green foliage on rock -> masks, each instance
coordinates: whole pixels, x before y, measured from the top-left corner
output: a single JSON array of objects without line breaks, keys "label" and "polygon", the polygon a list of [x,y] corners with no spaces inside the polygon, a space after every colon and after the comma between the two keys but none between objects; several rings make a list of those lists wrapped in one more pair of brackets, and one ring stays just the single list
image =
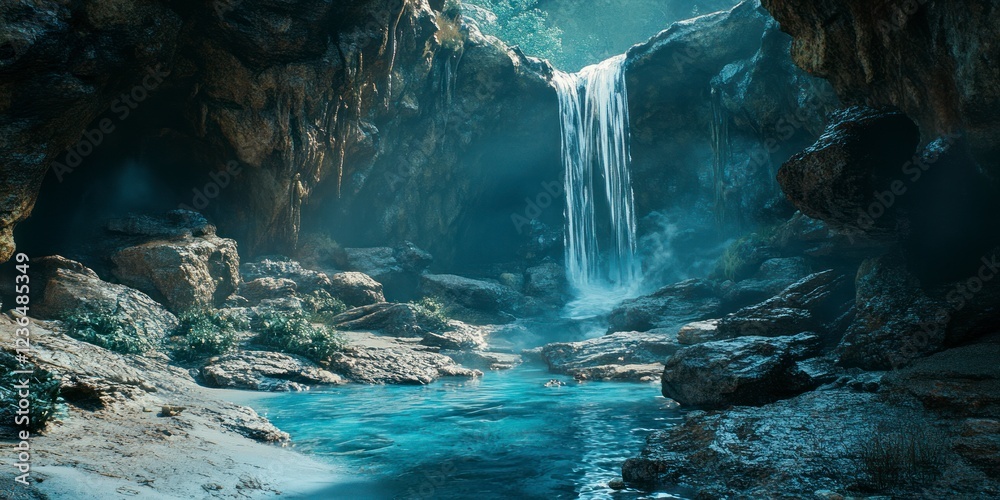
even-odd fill
[{"label": "green foliage on rock", "polygon": [[[13,426],[33,432],[41,431],[55,414],[59,400],[60,381],[49,372],[38,368],[33,368],[33,374],[29,376],[17,375],[11,372],[25,369],[12,354],[0,350],[0,422],[5,426]],[[17,387],[24,379],[28,379],[29,393],[26,399],[30,405],[27,415],[20,415],[16,413],[21,397],[19,393],[21,389]],[[26,417],[26,421],[14,419]]]},{"label": "green foliage on rock", "polygon": [[445,331],[451,328],[447,323],[450,319],[447,313],[447,309],[441,300],[433,297],[424,297],[418,301],[410,302],[410,305],[415,306],[421,324],[432,331]]},{"label": "green foliage on rock", "polygon": [[337,353],[343,351],[345,344],[344,340],[340,335],[325,325],[314,325],[304,314],[269,311],[261,314],[257,319],[256,328],[258,335],[256,339],[261,345],[279,350],[286,353],[301,355],[319,363],[324,363]]},{"label": "green foliage on rock", "polygon": [[103,311],[93,311],[82,309],[75,312],[65,319],[66,334],[72,337],[104,348],[122,354],[139,354],[156,348],[153,342],[142,335],[132,319]]},{"label": "green foliage on rock", "polygon": [[242,319],[224,313],[220,311],[206,310],[191,310],[179,316],[179,324],[173,343],[173,357],[181,361],[188,361],[222,354],[232,349],[236,344],[238,331],[249,327]]},{"label": "green foliage on rock", "polygon": [[463,14],[474,21],[483,33],[494,36],[508,44],[518,46],[525,54],[552,60],[556,59],[562,54],[562,31],[548,22],[548,15],[537,7],[539,0],[466,0],[463,5]]},{"label": "green foliage on rock", "polygon": [[332,318],[346,311],[348,308],[344,302],[324,290],[317,290],[301,297],[310,319],[314,322],[328,324],[332,322]]}]

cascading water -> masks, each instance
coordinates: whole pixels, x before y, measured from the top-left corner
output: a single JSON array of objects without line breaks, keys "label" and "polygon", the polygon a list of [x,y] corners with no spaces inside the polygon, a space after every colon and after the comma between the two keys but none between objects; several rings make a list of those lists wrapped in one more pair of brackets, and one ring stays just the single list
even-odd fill
[{"label": "cascading water", "polygon": [[592,316],[605,311],[637,289],[641,274],[636,245],[636,220],[630,172],[630,146],[628,105],[624,68],[625,55],[622,55],[588,67],[575,74],[556,72],[553,80],[560,102],[562,140],[562,157],[565,169],[566,217],[565,250],[567,274],[577,293],[577,300],[568,308],[571,316]]}]

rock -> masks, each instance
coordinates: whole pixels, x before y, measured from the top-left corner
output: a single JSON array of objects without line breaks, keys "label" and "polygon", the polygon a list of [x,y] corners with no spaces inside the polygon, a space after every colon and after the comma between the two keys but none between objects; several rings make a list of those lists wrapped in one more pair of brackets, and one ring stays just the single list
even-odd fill
[{"label": "rock", "polygon": [[295,296],[296,292],[296,286],[295,282],[284,278],[276,278],[267,277],[263,278],[259,278],[243,283],[240,288],[240,295],[253,305],[259,304],[262,300],[277,299],[281,299]]},{"label": "rock", "polygon": [[477,369],[493,371],[511,369],[523,363],[522,357],[516,354],[503,353],[477,350],[470,351],[465,350],[459,351],[443,351],[440,353],[450,357],[458,363],[464,366]]},{"label": "rock", "polygon": [[30,314],[41,319],[67,319],[76,312],[86,311],[113,316],[134,325],[140,335],[156,344],[171,333],[178,325],[177,318],[144,293],[126,286],[102,281],[93,271],[79,263],[60,256],[51,256],[34,259],[30,268],[32,280],[40,297],[31,304]]},{"label": "rock", "polygon": [[[778,180],[783,190],[795,206],[808,216],[825,221],[836,228],[876,237],[897,237],[897,221],[889,206],[882,205],[875,197],[879,190],[889,188],[894,179],[898,179],[903,165],[913,157],[919,142],[919,132],[915,124],[902,113],[861,107],[854,107],[834,113],[831,118],[831,123],[816,144],[790,159],[779,171]],[[878,217],[868,215],[872,206],[882,207]]]},{"label": "rock", "polygon": [[613,490],[624,490],[627,486],[622,478],[616,478],[608,482],[608,487]]},{"label": "rock", "polygon": [[579,368],[571,371],[574,379],[581,382],[590,380],[601,381],[644,382],[656,382],[663,372],[664,366],[661,362],[656,363],[641,363],[611,364]]},{"label": "rock", "polygon": [[370,384],[428,384],[441,377],[463,377],[472,378],[482,376],[482,372],[457,365],[450,357],[420,349],[417,344],[396,339],[380,337],[365,333],[347,332],[348,345],[343,352],[335,354],[329,362],[329,369],[356,382]]},{"label": "rock", "polygon": [[376,331],[394,335],[415,336],[421,336],[430,331],[441,331],[449,327],[435,318],[430,318],[422,309],[410,304],[400,304],[383,302],[375,304],[354,308],[336,316],[331,319],[331,326],[339,330],[352,331]]},{"label": "rock", "polygon": [[122,283],[140,290],[161,301],[172,311],[178,312],[194,308],[205,308],[221,305],[226,298],[237,291],[240,282],[239,267],[239,258],[235,241],[210,235],[167,240],[156,240],[119,250],[111,258],[115,265],[114,274]]},{"label": "rock", "polygon": [[343,378],[319,367],[302,357],[273,352],[259,351],[242,351],[237,353],[211,358],[201,369],[201,375],[207,384],[212,387],[265,391],[295,391],[305,389],[310,385],[339,385],[347,382]]},{"label": "rock", "polygon": [[172,417],[180,415],[183,411],[187,409],[186,407],[180,406],[165,405],[161,407],[160,416],[165,417]]},{"label": "rock", "polygon": [[525,272],[524,293],[529,296],[537,298],[547,304],[556,305],[564,305],[569,298],[569,285],[564,266],[554,263],[548,263],[528,268]]},{"label": "rock", "polygon": [[[628,459],[623,466],[622,475],[628,485],[644,488],[666,487],[679,484],[688,485],[707,498],[811,498],[817,490],[853,486],[860,480],[856,454],[881,426],[897,427],[901,421],[932,425],[917,409],[889,405],[876,395],[843,391],[818,391],[759,407],[747,406],[709,412],[697,411],[688,413],[683,423],[649,436],[640,456]],[[931,487],[926,482],[917,487]]]},{"label": "rock", "polygon": [[320,290],[329,291],[333,296],[331,278],[324,273],[317,271],[303,268],[300,263],[281,257],[266,257],[253,262],[243,263],[241,270],[244,280],[248,282],[261,278],[285,279],[294,282],[299,293],[308,294]]},{"label": "rock", "polygon": [[683,345],[693,345],[718,340],[718,334],[717,329],[720,320],[708,320],[704,321],[694,322],[684,326],[678,331],[677,338],[677,343]]},{"label": "rock", "polygon": [[355,307],[385,302],[382,285],[366,274],[358,272],[347,272],[329,275],[330,285],[327,291],[334,297],[339,299],[349,306]]},{"label": "rock", "polygon": [[442,275],[426,274],[421,277],[421,289],[424,295],[436,298],[444,302],[448,314],[460,320],[472,323],[509,323],[514,319],[514,315],[526,310],[526,301],[523,296],[514,290],[496,283],[468,278],[455,275]]},{"label": "rock", "polygon": [[946,304],[929,298],[922,290],[919,282],[906,268],[905,262],[897,255],[892,254],[867,260],[861,266],[856,277],[856,317],[837,349],[840,365],[875,370],[903,367],[914,359],[939,350],[945,342],[949,310]]},{"label": "rock", "polygon": [[625,331],[647,331],[655,329],[678,329],[685,324],[710,318],[718,313],[720,305],[718,285],[712,281],[693,279],[664,287],[653,294],[625,301],[611,312],[609,333]]},{"label": "rock", "polygon": [[363,272],[385,286],[390,298],[394,300],[411,300],[416,298],[421,274],[425,271],[434,258],[428,253],[418,248],[409,241],[398,247],[348,248],[344,249],[345,260],[341,263],[342,267],[354,271]]},{"label": "rock", "polygon": [[566,385],[566,383],[556,379],[551,379],[544,384],[544,387],[549,388],[555,388],[562,387]]},{"label": "rock", "polygon": [[1000,420],[994,419],[984,419],[970,418],[962,422],[959,432],[959,436],[954,445],[955,451],[964,458],[978,467],[988,474],[995,477],[1000,468]]},{"label": "rock", "polygon": [[663,362],[678,350],[679,346],[674,335],[662,332],[618,332],[582,342],[548,344],[541,349],[541,357],[552,372],[576,376],[581,375],[588,379],[639,380],[661,372]]},{"label": "rock", "polygon": [[724,287],[723,302],[725,308],[738,308],[761,302],[774,296],[789,286],[812,273],[811,268],[804,258],[799,257],[791,258],[776,258],[765,261],[755,275],[749,279],[737,282],[728,287]]},{"label": "rock", "polygon": [[402,269],[408,272],[417,273],[422,273],[430,266],[433,261],[433,256],[429,253],[419,248],[411,242],[407,241],[394,249],[394,256],[395,260]]},{"label": "rock", "polygon": [[209,222],[202,214],[184,209],[179,209],[160,214],[153,215],[139,214],[133,214],[126,217],[109,220],[106,227],[108,232],[125,237],[136,237],[146,241],[161,239],[172,239],[188,237],[201,237],[212,236],[216,234],[216,227]]},{"label": "rock", "polygon": [[1000,355],[1000,343],[993,342],[977,344],[951,349],[914,361],[909,367],[889,372],[882,380],[883,390],[891,393],[909,395],[920,401],[926,408],[947,416],[966,417],[1000,418],[1000,365],[996,361]]},{"label": "rock", "polygon": [[686,406],[717,408],[732,405],[761,405],[801,393],[817,385],[799,367],[797,362],[819,354],[820,338],[814,334],[805,333],[791,337],[770,338],[766,337],[746,337],[700,344],[682,349],[666,361],[662,379],[662,395]]},{"label": "rock", "polygon": [[808,276],[793,284],[774,297],[762,303],[744,308],[718,321],[716,335],[720,338],[730,338],[749,335],[774,337],[792,335],[806,331],[824,332],[824,319],[832,319],[823,313],[827,301],[836,297],[839,290],[845,282],[845,278],[832,270],[828,270]]},{"label": "rock", "polygon": [[447,350],[484,350],[487,346],[487,338],[490,332],[484,328],[465,324],[461,322],[453,320],[449,322],[449,328],[437,333],[429,331],[425,333],[421,345],[436,347]]},{"label": "rock", "polygon": [[[970,149],[977,160],[994,176],[999,163],[996,154],[996,138],[1000,129],[1000,94],[993,69],[1000,55],[994,42],[1000,13],[994,6],[971,0],[961,0],[944,3],[892,3],[875,8],[863,0],[834,1],[780,0],[763,0],[763,5],[795,40],[791,54],[795,62],[809,73],[828,79],[840,97],[849,105],[867,103],[874,106],[896,106],[918,122],[926,143],[942,132],[961,130],[970,140]],[[970,58],[957,54],[975,53],[981,56]]]}]

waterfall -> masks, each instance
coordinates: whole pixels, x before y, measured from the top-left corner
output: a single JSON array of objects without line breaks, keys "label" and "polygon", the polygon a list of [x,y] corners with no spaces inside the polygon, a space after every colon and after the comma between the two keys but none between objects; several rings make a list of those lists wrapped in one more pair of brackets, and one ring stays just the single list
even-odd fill
[{"label": "waterfall", "polygon": [[565,170],[566,214],[565,246],[567,274],[582,300],[586,295],[598,295],[597,300],[621,299],[624,292],[635,288],[640,278],[640,268],[636,253],[636,220],[630,172],[630,148],[628,102],[624,71],[625,56],[622,55],[588,67],[575,74],[556,72],[553,79],[560,103],[562,141],[562,158]]}]

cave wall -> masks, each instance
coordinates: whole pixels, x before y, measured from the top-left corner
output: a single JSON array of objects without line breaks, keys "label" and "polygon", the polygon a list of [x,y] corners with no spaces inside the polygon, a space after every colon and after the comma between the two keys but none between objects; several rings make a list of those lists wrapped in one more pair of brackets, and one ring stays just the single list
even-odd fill
[{"label": "cave wall", "polygon": [[[0,148],[5,195],[0,205],[0,259],[8,259],[13,251],[12,229],[30,214],[46,173],[54,183],[73,182],[75,163],[87,164],[87,158],[116,132],[138,144],[126,146],[195,189],[237,167],[238,173],[205,203],[197,203],[190,189],[176,201],[203,211],[248,254],[293,251],[303,225],[355,245],[412,240],[451,261],[458,247],[453,236],[484,224],[458,207],[482,205],[505,215],[506,225],[496,231],[503,236],[520,237],[509,217],[520,201],[495,206],[497,179],[520,177],[512,194],[539,189],[525,186],[558,176],[558,156],[517,146],[547,134],[557,142],[554,95],[543,75],[549,68],[465,27],[455,15],[443,16],[441,2],[407,0],[334,2],[326,0],[239,2],[97,1],[84,3],[6,2],[0,11],[0,121],[5,136]],[[146,118],[128,120],[117,115],[123,93],[144,95],[131,109]],[[103,123],[110,131],[100,140],[91,140]],[[82,147],[82,162],[66,155]]]},{"label": "cave wall", "polygon": [[1000,79],[1000,46],[996,43],[1000,21],[1000,4],[975,0],[889,0],[873,1],[851,0],[763,0],[763,4],[781,24],[782,29],[795,38],[791,54],[796,63],[811,74],[827,79],[846,105],[895,106],[918,123],[924,143],[956,130],[962,131],[976,160],[995,177],[1000,171],[1000,89],[996,82]]}]

